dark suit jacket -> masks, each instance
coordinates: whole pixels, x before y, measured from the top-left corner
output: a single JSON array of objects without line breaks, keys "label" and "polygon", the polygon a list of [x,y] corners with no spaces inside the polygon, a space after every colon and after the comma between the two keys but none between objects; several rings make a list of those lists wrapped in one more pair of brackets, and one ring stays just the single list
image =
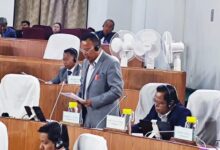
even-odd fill
[{"label": "dark suit jacket", "polygon": [[[186,118],[187,116],[191,116],[191,114],[190,110],[189,110],[179,103],[172,109],[172,110],[168,116],[167,121],[168,122],[169,122],[172,129],[173,131],[175,125],[176,126],[180,126],[184,127],[185,126]],[[155,109],[155,106],[153,106],[150,111],[148,115],[144,118],[144,120],[149,121],[151,121],[153,119],[160,121],[162,120],[159,118],[157,113]],[[133,126],[132,127],[132,132],[137,133],[142,133],[142,130],[140,126],[140,123],[137,124]]]},{"label": "dark suit jacket", "polygon": [[[58,75],[52,80],[50,81],[54,84],[58,84],[64,81],[65,79],[67,82],[67,77],[68,73],[67,72],[67,68],[64,67],[60,69]],[[79,64],[78,63],[75,67],[75,68],[72,74],[74,76],[79,76],[80,74],[81,69],[81,65]]]},{"label": "dark suit jacket", "polygon": [[103,32],[104,31],[97,31],[96,33],[100,40],[103,38],[104,38],[104,39],[103,43],[108,44],[110,43],[112,37],[115,33],[116,32],[112,32],[105,36]]}]

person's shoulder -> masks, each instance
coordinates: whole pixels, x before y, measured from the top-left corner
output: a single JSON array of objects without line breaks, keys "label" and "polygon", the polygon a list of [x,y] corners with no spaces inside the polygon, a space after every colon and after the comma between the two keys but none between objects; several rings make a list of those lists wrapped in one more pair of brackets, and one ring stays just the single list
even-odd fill
[{"label": "person's shoulder", "polygon": [[67,69],[63,66],[61,67],[60,68],[59,72],[62,73],[64,73]]},{"label": "person's shoulder", "polygon": [[178,111],[178,113],[185,114],[191,114],[190,110],[186,108],[186,107],[179,103],[177,104],[176,105],[176,111]]},{"label": "person's shoulder", "polygon": [[116,32],[112,32],[108,34],[111,35],[109,36],[113,36]]},{"label": "person's shoulder", "polygon": [[118,63],[118,60],[111,55],[103,51],[103,54],[105,58],[105,61],[109,63]]},{"label": "person's shoulder", "polygon": [[16,34],[16,30],[11,27],[9,27],[7,28],[9,32],[15,32]]},{"label": "person's shoulder", "polygon": [[101,29],[100,31],[96,31],[95,33],[100,39],[103,35],[103,31]]}]

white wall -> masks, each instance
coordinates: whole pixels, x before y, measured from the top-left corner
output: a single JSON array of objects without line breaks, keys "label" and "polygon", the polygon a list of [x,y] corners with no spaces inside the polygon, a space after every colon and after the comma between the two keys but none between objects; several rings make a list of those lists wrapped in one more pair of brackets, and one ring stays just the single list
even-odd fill
[{"label": "white wall", "polygon": [[8,24],[8,26],[13,26],[14,14],[14,0],[0,0],[0,17],[4,17],[7,18]]},{"label": "white wall", "polygon": [[89,0],[88,11],[88,18],[87,27],[92,27],[96,30],[100,30],[102,28],[102,24],[107,17],[108,4],[108,0]]},{"label": "white wall", "polygon": [[[220,0],[186,0],[186,5],[185,28],[184,33],[185,31],[184,41],[187,46],[185,57],[187,61],[185,65],[187,73],[187,86],[192,88],[196,88],[216,89],[220,90],[220,65],[219,61],[220,55],[220,47],[219,43],[220,37]],[[211,20],[211,10],[213,9],[215,10],[213,23]]]},{"label": "white wall", "polygon": [[103,24],[106,19],[113,19],[115,22],[115,30],[113,31],[119,31],[117,30],[123,29],[130,30],[131,28],[131,20],[132,10],[131,12],[132,6],[132,1],[134,0],[89,0],[88,20],[87,26],[89,27],[93,27],[96,30],[101,30]]},{"label": "white wall", "polygon": [[184,20],[185,4],[185,0],[147,0],[146,5],[146,17],[145,28],[152,28],[162,34],[165,31],[170,31],[172,34],[173,38],[177,41],[183,40]]}]

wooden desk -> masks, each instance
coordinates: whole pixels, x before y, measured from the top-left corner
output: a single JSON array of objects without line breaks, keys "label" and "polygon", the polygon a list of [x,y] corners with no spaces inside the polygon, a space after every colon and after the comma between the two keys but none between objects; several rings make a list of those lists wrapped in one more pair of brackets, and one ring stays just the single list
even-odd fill
[{"label": "wooden desk", "polygon": [[23,39],[5,38],[0,38],[0,55],[18,56],[26,56],[39,58],[43,58],[44,52],[45,49],[47,44],[47,40],[28,39]]},{"label": "wooden desk", "polygon": [[[76,127],[69,125],[68,126],[68,132],[69,136],[70,150],[72,150],[74,144],[78,136],[83,133],[88,133],[95,134],[101,136],[103,136],[107,141],[108,149],[111,150],[196,150],[200,149],[198,147],[190,146],[185,144],[175,143],[168,141],[160,140],[145,138],[131,136],[127,134],[109,131],[101,131]],[[36,131],[40,128],[39,127],[43,125],[43,123],[30,121],[11,119],[0,118],[0,122],[1,121],[6,124],[7,128],[8,128],[9,142],[9,150],[38,150],[40,141],[39,140],[39,133]]]},{"label": "wooden desk", "polygon": [[[181,102],[184,103],[185,95],[186,77],[186,73],[184,72],[169,71],[152,69],[136,68],[122,68],[122,71],[124,83],[124,88],[127,89],[141,90],[142,86],[148,83],[156,82],[167,83],[171,84],[176,87],[178,94],[179,97]],[[9,56],[0,56],[0,78],[9,73],[18,73],[25,72],[32,75],[45,80],[50,80],[54,78],[62,65],[62,61],[47,60],[36,58],[23,57]]]},{"label": "wooden desk", "polygon": [[[49,118],[51,112],[54,105],[59,92],[61,87],[61,85],[51,85],[41,84],[40,99],[40,104],[39,104],[46,118]],[[139,90],[125,89],[124,92],[127,97],[121,103],[120,107],[121,109],[126,108],[130,108],[135,111],[138,102],[139,94]],[[59,99],[58,103],[53,114],[52,119],[60,121],[62,120],[62,114],[64,110],[68,110],[68,103],[72,100],[61,95]],[[79,86],[75,85],[65,85],[62,91],[65,92],[70,92],[77,93],[79,89]]]}]

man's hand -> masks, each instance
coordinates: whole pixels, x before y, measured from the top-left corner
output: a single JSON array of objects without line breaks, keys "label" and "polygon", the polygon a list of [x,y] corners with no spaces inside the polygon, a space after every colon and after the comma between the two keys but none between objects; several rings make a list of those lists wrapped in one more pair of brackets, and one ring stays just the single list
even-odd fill
[{"label": "man's hand", "polygon": [[83,102],[80,103],[82,104],[86,107],[91,107],[92,105],[92,101],[88,99],[89,100],[87,100]]}]

